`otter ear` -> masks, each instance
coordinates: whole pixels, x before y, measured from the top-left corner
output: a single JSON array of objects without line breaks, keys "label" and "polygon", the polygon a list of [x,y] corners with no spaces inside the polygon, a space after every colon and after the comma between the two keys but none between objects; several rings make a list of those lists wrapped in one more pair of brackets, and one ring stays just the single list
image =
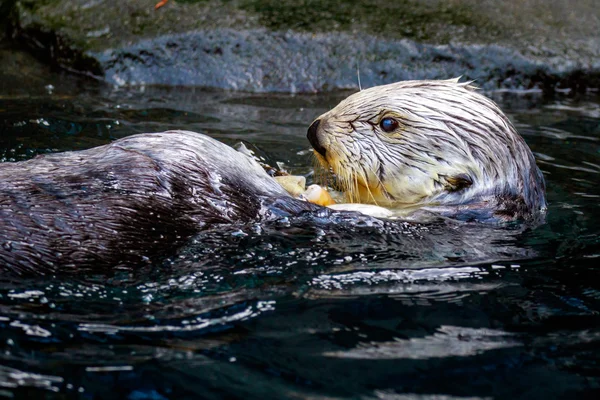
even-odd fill
[{"label": "otter ear", "polygon": [[473,184],[472,178],[468,174],[462,173],[452,176],[443,176],[442,180],[445,189],[449,192],[456,192],[468,188]]}]

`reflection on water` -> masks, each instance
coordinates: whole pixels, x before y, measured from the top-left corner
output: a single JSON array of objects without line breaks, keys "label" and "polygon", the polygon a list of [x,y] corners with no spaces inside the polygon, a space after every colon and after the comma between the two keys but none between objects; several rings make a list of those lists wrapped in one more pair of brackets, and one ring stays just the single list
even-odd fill
[{"label": "reflection on water", "polygon": [[[535,228],[513,225],[497,227],[437,220],[424,225],[333,216],[306,215],[270,223],[215,228],[202,233],[161,264],[65,276],[19,277],[4,271],[0,277],[0,397],[79,396],[93,398],[165,399],[172,398],[325,398],[356,397],[377,399],[486,398],[576,398],[598,392],[600,371],[597,349],[600,333],[599,217],[600,131],[600,99],[592,93],[579,98],[505,94],[493,95],[514,121],[536,155],[547,180],[549,211],[546,223]],[[51,75],[46,79],[32,79],[30,86],[12,83],[0,89],[0,159],[6,162],[31,158],[40,153],[87,148],[135,133],[180,128],[204,132],[231,145],[242,140],[254,145],[271,164],[280,162],[293,173],[310,175],[312,165],[305,136],[307,124],[346,95],[342,94],[311,96],[260,95],[175,88],[114,89],[91,82]]]},{"label": "reflection on water", "polygon": [[517,341],[512,341],[510,335],[505,332],[488,329],[478,329],[448,326],[440,326],[435,333],[421,338],[399,339],[389,342],[381,342],[374,344],[363,344],[350,350],[334,352],[323,354],[327,357],[353,358],[364,359],[419,359],[472,356],[490,350],[522,345]]}]

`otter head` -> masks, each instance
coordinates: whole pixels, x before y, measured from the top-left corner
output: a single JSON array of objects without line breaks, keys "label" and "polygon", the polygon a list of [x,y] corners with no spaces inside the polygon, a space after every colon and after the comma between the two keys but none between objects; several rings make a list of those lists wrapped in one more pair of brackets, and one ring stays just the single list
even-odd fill
[{"label": "otter head", "polygon": [[488,208],[503,219],[511,219],[523,217],[545,208],[544,181],[531,152],[508,119],[491,100],[477,93],[472,85],[454,80],[442,81],[408,81],[370,88],[349,96],[337,106],[314,121],[308,130],[308,138],[320,163],[334,173],[349,202],[373,203],[388,207],[411,207],[415,206],[473,208]]}]

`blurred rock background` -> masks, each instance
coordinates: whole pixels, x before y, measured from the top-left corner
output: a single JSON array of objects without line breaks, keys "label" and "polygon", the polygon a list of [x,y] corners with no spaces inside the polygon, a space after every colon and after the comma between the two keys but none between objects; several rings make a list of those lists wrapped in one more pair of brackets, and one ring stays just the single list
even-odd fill
[{"label": "blurred rock background", "polygon": [[[318,92],[357,87],[357,71],[364,87],[406,79],[445,78],[460,76],[473,80],[485,89],[540,90],[550,92],[563,89],[586,90],[600,87],[600,9],[596,0],[360,0],[352,2],[305,0],[172,0],[155,10],[156,0],[0,0],[0,79],[5,80],[28,69],[55,67],[103,80],[114,85],[185,85],[255,92]],[[27,56],[16,50],[28,49]]]}]

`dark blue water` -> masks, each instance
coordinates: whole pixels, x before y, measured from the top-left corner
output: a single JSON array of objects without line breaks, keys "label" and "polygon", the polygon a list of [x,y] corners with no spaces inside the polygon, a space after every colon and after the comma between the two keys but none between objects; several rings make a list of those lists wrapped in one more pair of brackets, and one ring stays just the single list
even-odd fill
[{"label": "dark blue water", "polygon": [[[0,277],[0,398],[166,399],[205,398],[432,399],[475,398],[598,398],[600,394],[600,98],[594,92],[585,95],[491,94],[516,124],[535,154],[547,180],[549,209],[546,223],[538,227],[384,223],[368,225],[359,221],[283,220],[274,223],[218,228],[200,235],[162,264],[78,275],[18,277],[5,271]],[[115,89],[67,76],[51,74],[19,81],[5,79],[0,88],[0,159],[4,162],[23,160],[41,153],[93,147],[130,134],[178,128],[204,132],[231,145],[243,140],[254,145],[271,164],[281,163],[293,173],[310,175],[312,165],[305,136],[307,124],[348,94],[301,96],[243,94],[176,88]]]}]

